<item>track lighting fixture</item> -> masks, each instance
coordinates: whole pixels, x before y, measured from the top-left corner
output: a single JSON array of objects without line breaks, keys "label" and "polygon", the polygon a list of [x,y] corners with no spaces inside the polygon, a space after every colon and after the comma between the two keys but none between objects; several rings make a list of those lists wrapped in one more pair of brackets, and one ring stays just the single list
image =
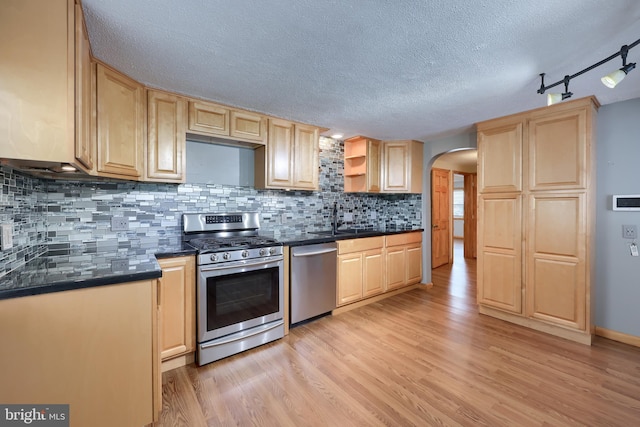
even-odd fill
[{"label": "track lighting fixture", "polygon": [[622,68],[618,69],[607,75],[601,78],[601,80],[604,85],[610,88],[614,88],[619,82],[623,80],[628,73],[636,67],[636,63],[627,64],[626,61],[629,48],[627,45],[621,47],[620,53],[622,60]]},{"label": "track lighting fixture", "polygon": [[548,94],[547,99],[547,105],[551,105],[571,97],[572,93],[568,89],[570,80],[604,64],[621,55],[623,63],[621,68],[601,78],[604,85],[610,88],[614,88],[629,72],[635,68],[636,63],[627,64],[626,62],[628,51],[632,48],[640,44],[640,39],[628,45],[623,45],[619,51],[604,59],[572,75],[567,75],[561,80],[549,85],[545,86],[544,81],[545,72],[540,74],[541,80],[541,85],[536,93],[543,94],[549,89],[564,83],[565,88],[565,92],[561,94]]}]

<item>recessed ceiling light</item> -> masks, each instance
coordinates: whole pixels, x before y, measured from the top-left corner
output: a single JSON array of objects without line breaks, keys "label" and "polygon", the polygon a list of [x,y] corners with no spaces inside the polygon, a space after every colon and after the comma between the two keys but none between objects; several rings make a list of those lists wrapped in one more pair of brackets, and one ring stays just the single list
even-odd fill
[{"label": "recessed ceiling light", "polygon": [[340,133],[336,133],[331,135],[331,138],[336,139],[340,139],[344,137],[344,135]]}]

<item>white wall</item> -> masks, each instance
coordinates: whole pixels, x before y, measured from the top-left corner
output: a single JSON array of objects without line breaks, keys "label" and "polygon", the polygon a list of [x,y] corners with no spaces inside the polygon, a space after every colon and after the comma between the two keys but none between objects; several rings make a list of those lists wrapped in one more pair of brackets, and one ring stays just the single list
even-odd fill
[{"label": "white wall", "polygon": [[602,106],[598,112],[596,150],[596,254],[595,258],[596,278],[592,295],[595,300],[595,324],[600,327],[635,336],[640,336],[640,257],[631,257],[628,245],[629,241],[622,238],[622,224],[633,224],[640,228],[640,212],[621,212],[611,210],[611,195],[616,194],[640,194],[640,99],[626,101]]},{"label": "white wall", "polygon": [[186,183],[217,184],[243,186],[254,186],[254,150],[250,148],[222,145],[191,141],[187,141],[186,159],[187,165]]},{"label": "white wall", "polygon": [[464,236],[464,220],[462,219],[454,219],[453,222],[453,237],[456,238],[463,238]]}]

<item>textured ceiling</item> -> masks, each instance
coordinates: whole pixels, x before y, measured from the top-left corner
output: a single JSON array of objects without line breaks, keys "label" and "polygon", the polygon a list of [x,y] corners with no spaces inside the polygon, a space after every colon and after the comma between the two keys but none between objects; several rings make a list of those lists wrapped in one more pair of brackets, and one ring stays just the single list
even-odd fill
[{"label": "textured ceiling", "polygon": [[[347,137],[359,134],[381,139],[416,139],[424,141],[468,130],[476,122],[546,105],[546,97],[535,92],[540,85],[539,73],[546,72],[547,85],[580,70],[618,51],[622,45],[640,39],[640,3],[636,0],[474,0],[404,0],[400,1],[330,0],[83,0],[93,55],[147,85],[343,132]],[[640,97],[640,69],[633,71],[615,90],[602,86],[599,77],[621,66],[620,57],[602,66],[571,81],[570,89],[576,98],[595,94],[602,104]],[[640,45],[629,52],[628,62],[640,61]],[[562,85],[550,92],[562,92]]]}]

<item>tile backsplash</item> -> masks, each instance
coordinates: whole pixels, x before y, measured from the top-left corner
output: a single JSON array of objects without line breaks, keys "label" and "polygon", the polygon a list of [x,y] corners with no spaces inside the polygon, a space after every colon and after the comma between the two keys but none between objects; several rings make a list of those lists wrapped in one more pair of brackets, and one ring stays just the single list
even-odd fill
[{"label": "tile backsplash", "polygon": [[[160,245],[175,244],[181,239],[181,214],[187,212],[208,212],[257,211],[261,213],[261,226],[263,230],[275,233],[298,233],[330,228],[333,203],[338,202],[340,219],[349,211],[353,216],[352,226],[374,228],[421,227],[421,195],[380,195],[343,193],[343,144],[328,138],[320,138],[320,190],[316,192],[269,190],[258,190],[248,187],[213,184],[164,184],[111,181],[91,182],[37,179],[0,166],[0,174],[3,184],[0,196],[0,219],[2,223],[14,221],[14,249],[0,253],[0,275],[44,252],[48,246],[51,251],[74,249],[93,251],[102,248],[134,248],[151,252]],[[111,232],[111,219],[115,215],[129,218],[129,231]]]},{"label": "tile backsplash", "polygon": [[44,201],[46,197],[44,181],[15,172],[11,169],[0,167],[0,224],[8,224],[12,227],[13,247],[0,252],[0,276],[9,271],[46,252],[46,222],[45,217],[46,205]]}]

